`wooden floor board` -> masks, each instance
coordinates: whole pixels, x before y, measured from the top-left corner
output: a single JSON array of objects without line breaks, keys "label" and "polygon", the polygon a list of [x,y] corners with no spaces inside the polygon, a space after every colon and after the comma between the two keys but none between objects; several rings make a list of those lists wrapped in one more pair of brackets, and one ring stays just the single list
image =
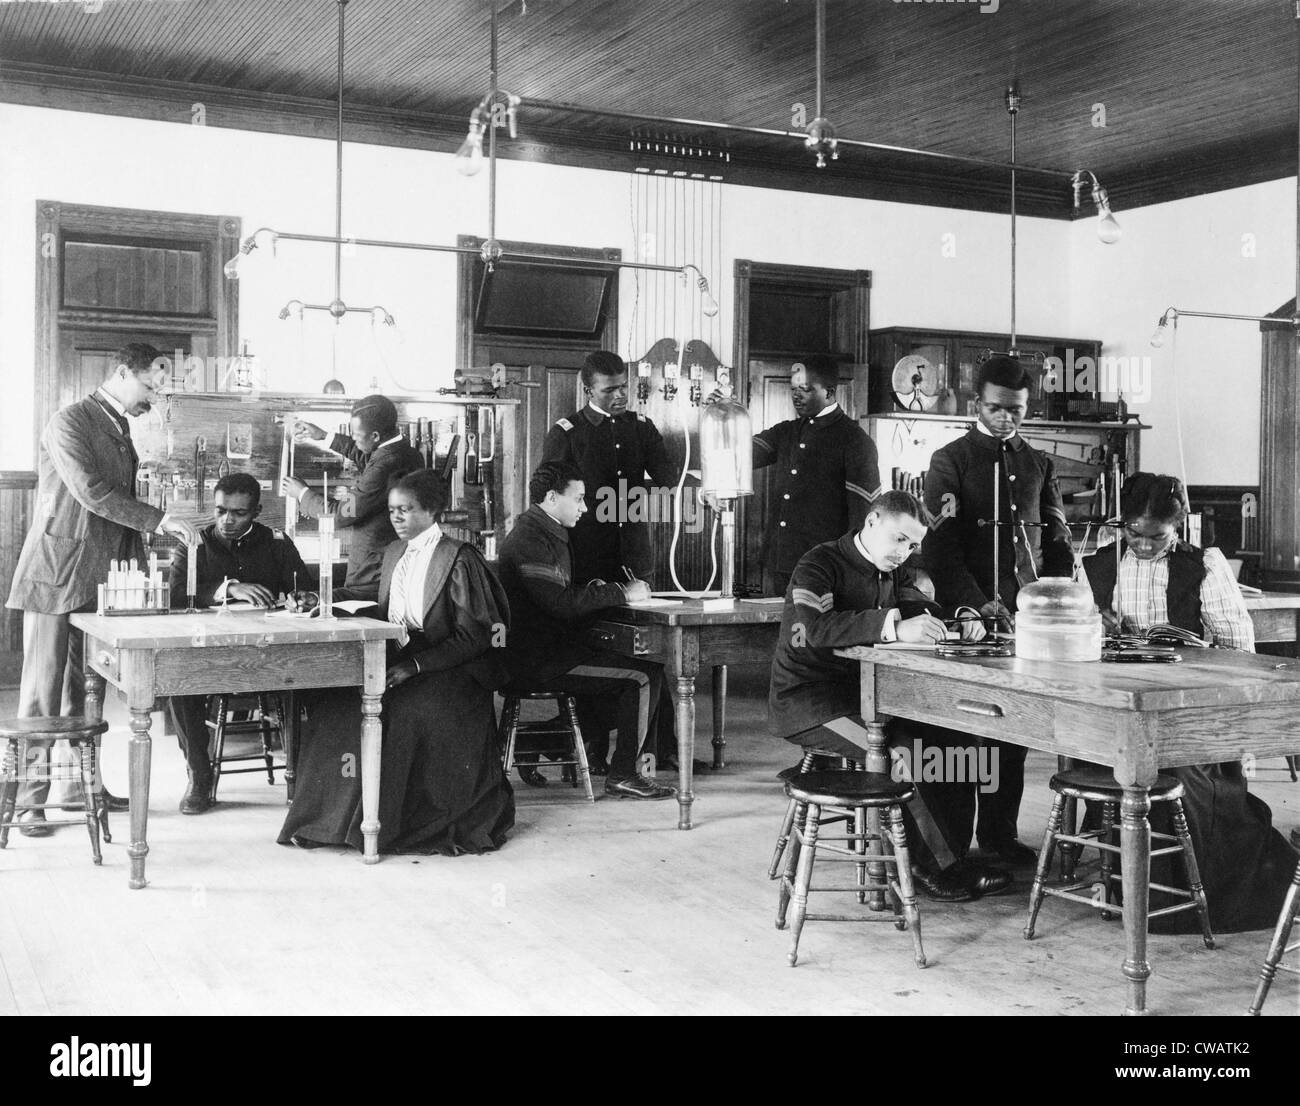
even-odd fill
[{"label": "wooden floor board", "polygon": [[[774,774],[798,759],[792,747],[766,737],[766,704],[760,679],[734,673],[727,771],[697,779],[696,830],[677,832],[675,804],[609,800],[588,804],[554,779],[544,793],[518,783],[518,827],[502,851],[483,857],[392,857],[368,867],[350,850],[295,850],[275,843],[284,814],[283,789],[254,774],[223,778],[218,808],[198,818],[177,813],[185,772],[174,741],[155,730],[148,890],[127,890],[128,817],[117,814],[102,868],[92,866],[85,830],[73,825],[37,841],[14,834],[0,856],[0,1015],[9,1014],[696,1014],[861,1014],[1116,1015],[1124,1005],[1122,929],[1081,906],[1048,899],[1033,942],[1023,941],[1028,879],[1005,896],[968,904],[921,903],[928,969],[914,967],[910,937],[889,925],[807,924],[796,969],[787,966],[789,934],[773,928],[778,887],[765,876],[785,802]],[[1221,935],[1219,949],[1204,951],[1197,937],[1152,937],[1150,1003],[1156,1013],[1236,1014],[1248,1004],[1269,933]],[[1021,830],[1035,844],[1047,817],[1052,759],[1031,751]],[[1284,834],[1300,821],[1300,788],[1281,770],[1262,770],[1252,788],[1268,801]],[[111,701],[104,773],[111,790],[125,793],[126,713]],[[1277,981],[1266,1015],[1300,1014],[1300,986],[1285,976]],[[698,714],[705,729],[711,713],[703,695]],[[0,693],[0,709],[12,709],[12,693]]]}]

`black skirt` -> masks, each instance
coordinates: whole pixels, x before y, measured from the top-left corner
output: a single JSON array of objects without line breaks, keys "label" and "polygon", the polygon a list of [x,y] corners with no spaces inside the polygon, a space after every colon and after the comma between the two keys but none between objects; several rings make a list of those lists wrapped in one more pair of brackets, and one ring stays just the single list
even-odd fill
[{"label": "black skirt", "polygon": [[[493,693],[460,669],[414,676],[383,695],[383,731],[379,809],[379,852],[457,855],[499,849],[514,823],[514,794],[502,769],[497,742]],[[299,745],[295,797],[277,841],[307,847],[340,844],[362,849],[361,821],[360,690],[352,687],[313,694]]]}]

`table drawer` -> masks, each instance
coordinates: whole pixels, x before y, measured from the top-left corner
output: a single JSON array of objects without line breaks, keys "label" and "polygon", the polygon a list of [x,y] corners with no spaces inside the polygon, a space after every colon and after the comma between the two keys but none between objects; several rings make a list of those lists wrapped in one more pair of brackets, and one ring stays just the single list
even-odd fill
[{"label": "table drawer", "polygon": [[883,666],[876,666],[876,705],[879,713],[899,715],[975,734],[1014,741],[1025,738],[1041,739],[1054,731],[1054,704],[1048,698],[988,685],[958,681],[936,675]]},{"label": "table drawer", "polygon": [[595,648],[611,649],[622,654],[634,656],[644,655],[650,652],[650,636],[646,628],[626,623],[610,621],[599,621],[591,628],[586,637],[586,643]]}]

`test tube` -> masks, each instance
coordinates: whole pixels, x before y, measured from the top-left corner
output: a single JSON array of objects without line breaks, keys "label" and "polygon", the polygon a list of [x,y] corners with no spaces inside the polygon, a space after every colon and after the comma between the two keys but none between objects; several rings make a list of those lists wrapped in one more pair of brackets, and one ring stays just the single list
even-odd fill
[{"label": "test tube", "polygon": [[192,614],[196,609],[197,581],[197,566],[198,544],[188,544],[187,549],[187,588],[188,604],[187,611]]},{"label": "test tube", "polygon": [[332,618],[333,544],[335,519],[331,516],[323,514],[319,521],[319,538],[320,544],[319,563],[320,569],[319,594],[320,618]]}]

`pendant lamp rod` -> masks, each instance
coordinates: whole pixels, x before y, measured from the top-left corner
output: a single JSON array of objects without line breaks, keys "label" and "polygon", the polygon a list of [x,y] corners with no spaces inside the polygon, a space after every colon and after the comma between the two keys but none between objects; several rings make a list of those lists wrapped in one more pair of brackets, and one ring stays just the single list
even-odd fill
[{"label": "pendant lamp rod", "polygon": [[[335,283],[335,302],[342,303],[341,286],[343,178],[343,131],[344,75],[345,11],[348,0],[337,0],[338,19],[337,70],[336,169]],[[342,316],[336,316],[336,321]]]},{"label": "pendant lamp rod", "polygon": [[1011,122],[1010,218],[1010,356],[1017,356],[1016,305],[1017,226],[1016,221],[1016,123],[1021,100],[1018,82],[1013,80],[1006,90],[1005,99]]},{"label": "pendant lamp rod", "polygon": [[823,75],[825,32],[825,0],[817,0],[816,9],[815,61],[816,73],[815,104],[815,117],[820,120],[823,116]]},{"label": "pendant lamp rod", "polygon": [[[497,157],[497,125],[496,118],[498,91],[498,17],[496,0],[490,0],[491,12],[490,47],[490,83],[489,100],[490,106],[487,124],[489,135],[489,189],[488,242],[493,249],[497,248],[496,227],[496,179]],[[488,265],[491,266],[492,260],[488,259]]]}]

